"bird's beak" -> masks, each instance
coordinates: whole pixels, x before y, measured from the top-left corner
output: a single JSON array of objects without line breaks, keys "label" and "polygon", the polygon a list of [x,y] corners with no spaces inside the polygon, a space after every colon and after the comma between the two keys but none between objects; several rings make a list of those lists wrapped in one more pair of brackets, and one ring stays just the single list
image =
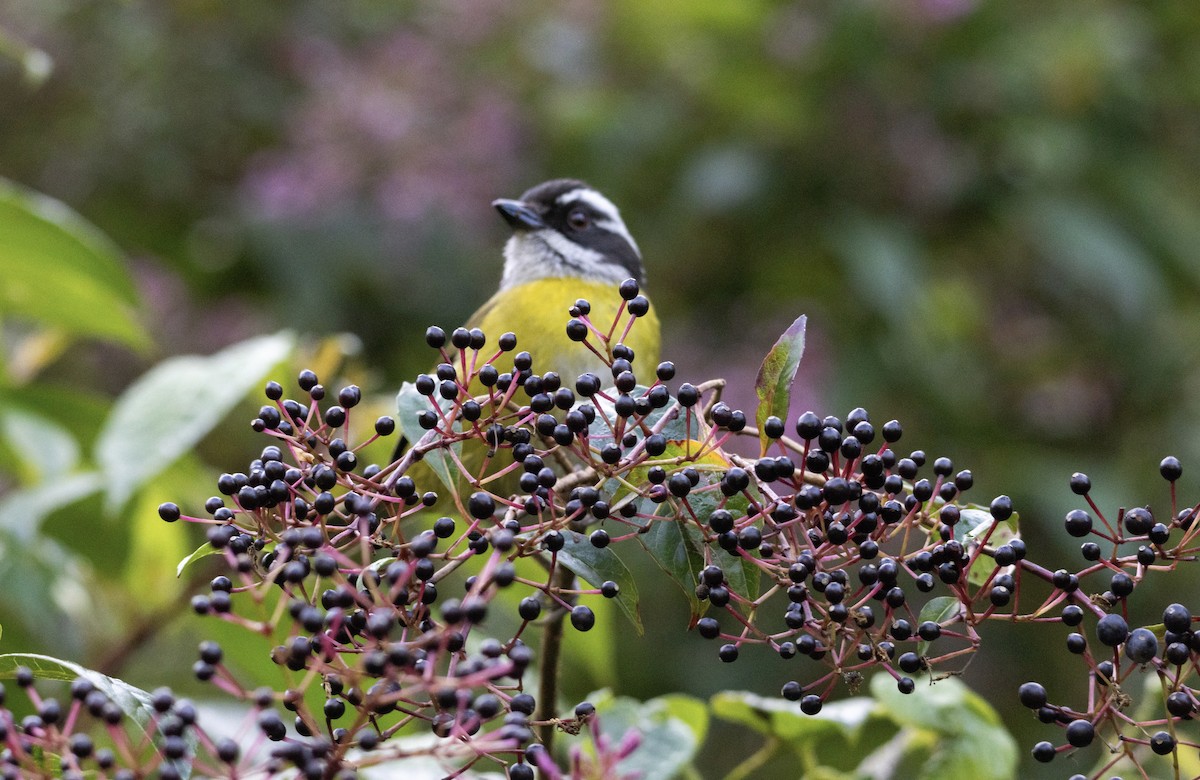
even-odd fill
[{"label": "bird's beak", "polygon": [[537,230],[545,227],[546,225],[542,217],[522,201],[507,199],[496,199],[492,204],[511,227],[516,230]]}]

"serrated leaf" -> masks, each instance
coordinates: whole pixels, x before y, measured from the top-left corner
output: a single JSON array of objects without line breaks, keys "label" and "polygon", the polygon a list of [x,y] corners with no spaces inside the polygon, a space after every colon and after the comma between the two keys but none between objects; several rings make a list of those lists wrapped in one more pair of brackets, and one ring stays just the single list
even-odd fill
[{"label": "serrated leaf", "polygon": [[21,653],[0,654],[0,679],[15,679],[17,669],[22,666],[29,668],[36,679],[65,681],[69,682],[81,677],[89,680],[128,716],[143,727],[154,715],[150,694],[119,679],[107,676],[73,662],[41,654]]},{"label": "serrated leaf", "polygon": [[[123,681],[86,668],[73,662],[40,654],[12,653],[0,655],[0,679],[13,679],[19,666],[25,666],[33,672],[35,679],[69,681],[79,678],[87,679],[129,718],[143,735],[147,734],[146,725],[155,717],[151,694]],[[182,778],[190,777],[192,763],[185,759],[171,762]],[[192,734],[187,739],[190,753],[194,753],[196,741]]]},{"label": "serrated leaf", "polygon": [[596,548],[584,535],[571,531],[564,531],[565,545],[557,554],[558,561],[589,584],[597,588],[605,581],[611,580],[619,586],[619,593],[614,600],[634,626],[639,636],[644,633],[638,602],[638,593],[636,581],[625,564],[610,547]]},{"label": "serrated leaf", "polygon": [[[940,624],[948,623],[959,618],[962,612],[962,605],[956,598],[949,596],[940,596],[932,599],[923,606],[918,617],[918,624],[930,621]],[[927,653],[929,642],[922,640],[918,646],[918,654],[923,656]]]},{"label": "serrated leaf", "polygon": [[118,250],[108,238],[63,203],[27,189],[5,179],[0,179],[0,266],[6,270],[0,276],[0,310],[79,335],[110,340],[141,350],[151,341],[135,317],[136,292]]},{"label": "serrated leaf", "polygon": [[766,419],[772,415],[786,420],[790,403],[790,394],[804,350],[805,340],[806,317],[802,314],[783,333],[764,359],[757,376],[755,386],[759,402],[756,416],[762,452],[766,452],[770,440],[763,429]]},{"label": "serrated leaf", "polygon": [[[759,595],[761,571],[753,562],[728,552],[716,545],[706,545],[701,531],[675,500],[656,505],[648,499],[640,499],[640,513],[656,515],[649,530],[637,537],[658,565],[685,594],[693,617],[701,615],[707,610],[707,603],[698,600],[694,592],[699,573],[709,560],[724,571],[726,584],[732,592],[752,600]],[[699,491],[699,486],[686,500],[702,524],[724,497],[717,490]],[[744,496],[739,495],[726,500],[725,507],[735,514],[744,514],[749,505]],[[715,475],[702,474],[701,483],[716,484]]]},{"label": "serrated leaf", "polygon": [[118,398],[99,435],[95,448],[95,458],[104,473],[107,488],[106,507],[111,513],[124,505],[138,488],[169,467],[213,429],[254,388],[261,383],[294,346],[294,337],[287,331],[241,342],[210,356],[183,356],[165,360],[143,375]]}]

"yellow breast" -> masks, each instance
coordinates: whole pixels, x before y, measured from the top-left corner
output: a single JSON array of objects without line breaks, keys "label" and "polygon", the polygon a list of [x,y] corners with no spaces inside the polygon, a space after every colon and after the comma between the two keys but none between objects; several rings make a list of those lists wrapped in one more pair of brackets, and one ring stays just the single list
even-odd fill
[{"label": "yellow breast", "polygon": [[[601,332],[608,333],[622,302],[616,285],[584,281],[577,278],[555,278],[538,280],[498,292],[472,318],[471,326],[482,328],[491,345],[504,333],[510,331],[517,335],[517,351],[526,350],[533,356],[535,373],[556,372],[562,376],[564,385],[573,386],[576,376],[586,372],[595,372],[606,384],[612,377],[604,363],[583,344],[571,341],[566,334],[566,324],[570,317],[569,310],[580,297],[591,303],[590,321]],[[659,361],[660,327],[655,311],[652,306],[647,314],[636,320],[623,342],[635,352],[634,368],[641,384],[653,383],[653,372]],[[621,336],[625,315],[614,336],[614,341]],[[593,337],[591,342],[603,352],[603,346]]]}]

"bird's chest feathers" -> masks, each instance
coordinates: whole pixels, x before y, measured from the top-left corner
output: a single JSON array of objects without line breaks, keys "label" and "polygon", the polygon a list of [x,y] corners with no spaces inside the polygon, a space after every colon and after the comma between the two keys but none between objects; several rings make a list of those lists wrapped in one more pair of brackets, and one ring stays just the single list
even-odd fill
[{"label": "bird's chest feathers", "polygon": [[[570,340],[565,333],[570,309],[580,297],[591,303],[590,322],[602,332],[608,333],[621,303],[619,293],[612,284],[590,282],[576,278],[547,278],[512,287],[499,292],[480,310],[473,323],[482,329],[492,344],[503,332],[512,331],[517,335],[517,349],[527,351],[534,357],[534,372],[556,371],[569,386],[578,375],[591,371],[607,381],[609,377],[604,363],[584,345]],[[659,325],[653,309],[636,322],[625,342],[636,354],[636,366],[644,370],[653,368],[658,360]],[[590,341],[602,349],[594,336]]]}]

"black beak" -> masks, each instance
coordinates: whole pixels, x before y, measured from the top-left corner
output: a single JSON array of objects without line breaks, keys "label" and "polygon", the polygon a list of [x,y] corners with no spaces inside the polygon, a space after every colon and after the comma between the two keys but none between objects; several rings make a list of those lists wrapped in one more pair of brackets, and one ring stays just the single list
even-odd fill
[{"label": "black beak", "polygon": [[541,216],[522,201],[506,199],[496,199],[492,204],[511,227],[515,230],[537,230],[547,226]]}]

